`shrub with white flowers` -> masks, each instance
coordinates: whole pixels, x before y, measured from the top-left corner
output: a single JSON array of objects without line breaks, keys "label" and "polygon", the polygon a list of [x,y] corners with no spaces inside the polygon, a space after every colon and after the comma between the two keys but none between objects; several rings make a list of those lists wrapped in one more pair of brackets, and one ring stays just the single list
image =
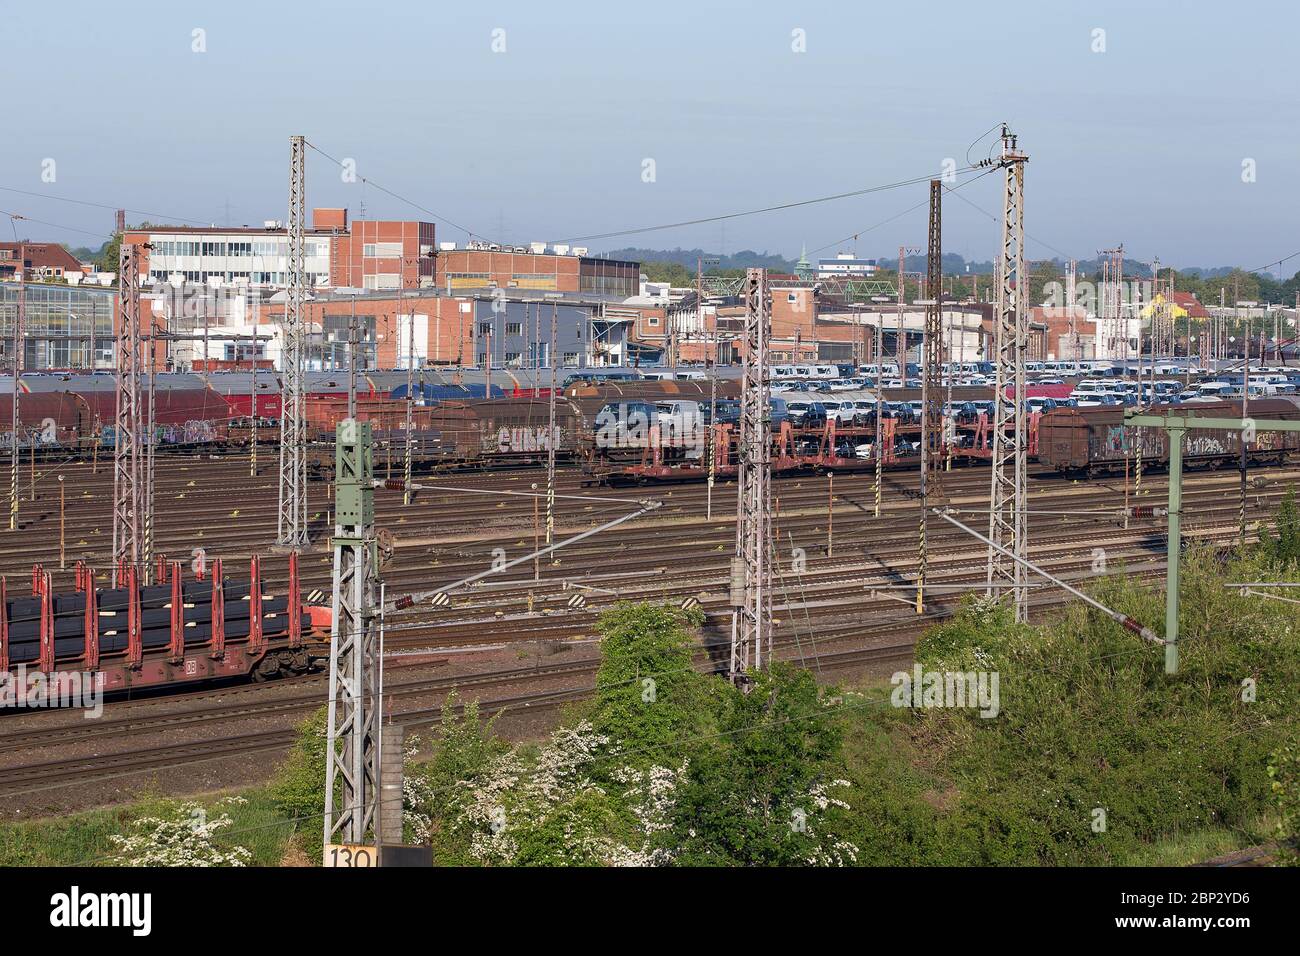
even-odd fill
[{"label": "shrub with white flowers", "polygon": [[[211,867],[241,867],[248,864],[252,851],[242,846],[220,847],[213,840],[217,833],[233,825],[231,817],[225,812],[215,815],[196,802],[184,802],[167,808],[161,814],[142,817],[132,821],[131,826],[135,832],[127,835],[114,834],[109,838],[118,850],[111,861],[116,866]],[[219,802],[214,808],[247,802],[242,797],[233,797]]]}]

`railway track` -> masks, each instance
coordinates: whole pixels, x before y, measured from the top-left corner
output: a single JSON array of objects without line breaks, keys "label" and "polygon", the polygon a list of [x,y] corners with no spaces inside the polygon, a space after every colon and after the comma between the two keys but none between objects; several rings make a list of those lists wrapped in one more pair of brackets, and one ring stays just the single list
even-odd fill
[{"label": "railway track", "polygon": [[[0,774],[0,795],[13,796],[38,793],[111,780],[142,773],[242,756],[285,750],[294,741],[295,729],[286,728],[231,735],[210,739],[125,750],[109,754],[42,761],[7,767]],[[566,687],[477,701],[480,714],[491,715],[514,709],[538,710],[591,697],[595,686],[585,684],[579,687]],[[862,649],[819,656],[818,666],[831,669],[911,656],[911,644]],[[442,705],[390,712],[389,719],[409,729],[441,721],[444,711]],[[578,662],[570,662],[569,671],[588,670],[594,674],[598,660],[576,666]],[[508,677],[497,673],[495,683],[518,682],[523,675]],[[319,700],[301,706],[319,706]]]},{"label": "railway track", "polygon": [[[528,564],[455,595],[452,609],[416,608],[386,621],[386,646],[391,654],[470,653],[476,649],[532,649],[533,665],[389,684],[390,702],[462,688],[523,687],[594,672],[594,659],[542,662],[543,651],[580,647],[594,638],[597,615],[618,600],[697,600],[704,612],[702,666],[724,651],[730,613],[725,588],[733,539],[734,484],[714,487],[712,518],[706,515],[707,489],[702,485],[600,490],[599,497],[634,503],[649,496],[665,502],[656,514],[622,526],[616,537],[588,539],[534,566]],[[831,502],[825,477],[797,476],[773,480],[778,559],[774,599],[780,655],[822,670],[881,660],[883,641],[896,659],[908,658],[917,635],[955,608],[962,591],[937,585],[982,586],[983,547],[945,523],[931,521],[927,613],[917,616],[912,605],[918,511],[915,474],[887,472],[881,516],[875,518],[872,479],[869,475],[837,476]],[[212,736],[243,722],[292,721],[325,698],[320,676],[302,679],[309,688],[283,695],[284,683],[235,688],[240,700],[215,702],[203,691],[193,694],[176,713],[118,715],[114,703],[105,719],[0,733],[0,754],[10,759],[91,740],[114,753],[17,763],[1,772],[0,792],[14,795],[62,789],[77,780],[87,782],[285,748],[293,728]],[[404,508],[400,493],[377,492],[378,524],[395,532],[395,547],[384,571],[389,597],[480,572],[500,547],[512,558],[533,549],[534,499],[458,493],[449,488],[526,491],[543,477],[534,469],[421,480],[430,487]],[[198,545],[230,562],[268,549],[275,525],[274,470],[250,479],[246,460],[160,460],[155,535],[158,550],[186,557]],[[1134,575],[1153,576],[1163,572],[1164,526],[1118,518],[1125,487],[1115,480],[1077,484],[1039,472],[1031,480],[1030,509],[1072,512],[1031,518],[1032,559],[1074,584],[1093,576],[1094,548],[1105,548],[1111,568],[1125,564]],[[84,486],[65,472],[37,469],[36,500],[22,502],[22,538],[0,538],[0,572],[25,581],[34,561],[57,566],[58,473],[80,493],[64,498],[70,569],[77,556],[101,567],[111,524],[111,474],[69,464],[86,472]],[[1236,540],[1236,473],[1189,473],[1184,485],[1185,534],[1220,546]],[[1248,513],[1255,522],[1269,518],[1296,471],[1285,468],[1253,469]],[[943,475],[947,504],[976,513],[987,501],[988,470],[969,467]],[[619,513],[619,503],[559,500],[556,533],[561,538]],[[484,708],[543,707],[586,689],[569,687],[484,699]],[[303,589],[329,587],[329,553],[318,546],[302,560]],[[144,736],[180,733],[210,735],[205,739],[123,750]],[[1164,504],[1165,476],[1146,475],[1140,504]],[[1040,589],[1032,594],[1036,616],[1066,602],[1065,596]],[[560,494],[582,494],[580,474],[567,468],[556,476]],[[283,563],[270,558],[264,566],[270,590],[284,584]],[[437,706],[393,713],[400,720],[437,719]],[[573,593],[584,594],[585,607],[567,606]],[[329,488],[313,485],[310,495],[324,501]],[[803,571],[795,572],[794,548],[802,549]],[[987,518],[966,514],[977,526]]]}]

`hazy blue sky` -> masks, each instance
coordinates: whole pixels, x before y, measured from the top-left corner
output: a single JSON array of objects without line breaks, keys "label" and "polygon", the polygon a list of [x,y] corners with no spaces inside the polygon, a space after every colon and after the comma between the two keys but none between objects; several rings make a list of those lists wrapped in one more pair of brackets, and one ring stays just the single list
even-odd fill
[{"label": "hazy blue sky", "polygon": [[[125,2],[4,5],[0,76],[27,112],[8,111],[0,141],[0,185],[39,193],[33,196],[0,190],[0,209],[72,228],[27,224],[20,234],[95,246],[112,227],[112,212],[51,200],[56,195],[172,217],[218,222],[247,223],[286,216],[288,136],[297,132],[375,181],[477,232],[515,242],[553,240],[742,210],[938,173],[945,157],[964,163],[968,143],[1002,120],[1012,123],[1027,153],[1026,220],[1031,258],[1063,254],[1084,258],[1121,241],[1135,258],[1181,265],[1262,265],[1297,251],[1300,71],[1293,52],[1300,16],[1294,3],[1128,2],[869,3],[549,2]],[[794,256],[880,222],[926,199],[924,184],[878,194],[729,221],[589,243],[595,250],[626,245],[768,250]],[[951,198],[944,209],[945,249],[973,258],[992,259],[999,242],[995,222]],[[924,243],[925,209],[918,209],[846,245],[870,256]],[[346,205],[356,214],[363,187],[341,182],[339,168],[309,152],[308,205]],[[369,217],[430,218],[368,186],[364,198]],[[1000,200],[997,173],[959,193],[995,214]],[[207,53],[191,52],[193,29],[205,29]],[[44,159],[57,161],[55,183],[40,179]],[[440,238],[464,241],[465,233],[439,222]],[[1255,160],[1257,182],[1241,181],[1245,158]],[[791,51],[795,28],[806,33],[806,53]],[[645,158],[655,160],[656,182],[641,181]],[[1105,53],[1092,52],[1095,28],[1105,29]],[[497,28],[505,30],[506,53],[491,51]]]}]

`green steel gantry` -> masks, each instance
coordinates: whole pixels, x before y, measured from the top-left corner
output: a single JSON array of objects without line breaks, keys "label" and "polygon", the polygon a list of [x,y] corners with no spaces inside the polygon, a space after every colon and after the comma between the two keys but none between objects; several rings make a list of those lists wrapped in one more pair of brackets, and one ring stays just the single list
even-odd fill
[{"label": "green steel gantry", "polygon": [[1251,440],[1246,435],[1252,434],[1257,438],[1260,432],[1300,431],[1300,422],[1243,417],[1239,419],[1178,415],[1139,414],[1128,408],[1125,412],[1125,423],[1130,426],[1163,428],[1169,435],[1169,470],[1166,619],[1166,673],[1173,674],[1178,671],[1178,627],[1181,533],[1182,442],[1186,431],[1216,429],[1242,431],[1244,442]]}]

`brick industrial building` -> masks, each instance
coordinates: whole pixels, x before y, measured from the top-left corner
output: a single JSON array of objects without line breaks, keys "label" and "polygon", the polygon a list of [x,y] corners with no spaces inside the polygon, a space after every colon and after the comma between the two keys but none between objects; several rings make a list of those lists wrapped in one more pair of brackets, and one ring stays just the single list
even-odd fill
[{"label": "brick industrial building", "polygon": [[17,242],[0,242],[0,281],[13,280],[20,272],[26,279],[41,278],[61,278],[70,274],[82,275],[82,263],[59,243],[21,241]]},{"label": "brick industrial building", "polygon": [[438,286],[446,292],[492,288],[562,292],[626,298],[637,295],[640,284],[640,263],[587,256],[585,248],[560,245],[548,247],[542,243],[534,243],[527,247],[500,247],[477,242],[466,248],[456,248],[450,243],[443,243],[438,254]]},{"label": "brick industrial building", "polygon": [[[304,236],[304,269],[309,290],[345,286],[375,289],[417,288],[434,284],[434,224],[425,222],[359,220],[349,224],[346,209],[314,208],[311,223]],[[196,283],[212,287],[229,285],[279,289],[288,286],[288,234],[283,222],[268,220],[260,227],[157,226],[126,231],[124,241],[146,247],[143,251],[142,272],[151,282]]]}]

